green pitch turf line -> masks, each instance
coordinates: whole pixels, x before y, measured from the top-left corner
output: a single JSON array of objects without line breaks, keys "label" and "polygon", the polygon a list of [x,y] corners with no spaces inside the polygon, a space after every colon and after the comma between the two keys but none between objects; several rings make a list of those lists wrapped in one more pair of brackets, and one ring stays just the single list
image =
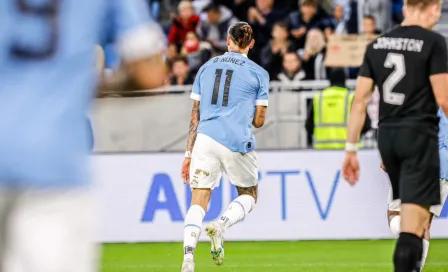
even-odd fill
[{"label": "green pitch turf line", "polygon": [[[395,241],[391,240],[377,240],[373,241],[305,241],[283,242],[225,242],[226,255],[223,266],[218,267],[213,264],[209,251],[209,243],[199,243],[196,253],[196,272],[308,272],[319,272],[323,271],[342,272],[388,272],[393,271],[392,264],[392,257]],[[103,246],[101,272],[121,272],[125,271],[138,272],[165,272],[180,271],[183,255],[182,243],[148,243],[146,244],[108,244]],[[432,240],[430,246],[430,251],[424,272],[448,272],[448,240]]]}]

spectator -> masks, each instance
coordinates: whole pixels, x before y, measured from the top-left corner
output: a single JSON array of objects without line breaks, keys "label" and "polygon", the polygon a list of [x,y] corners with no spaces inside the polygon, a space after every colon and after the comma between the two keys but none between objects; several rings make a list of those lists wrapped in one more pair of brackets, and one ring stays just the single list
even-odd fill
[{"label": "spectator", "polygon": [[[305,125],[308,137],[308,144],[310,147],[313,143],[315,149],[343,149],[345,145],[345,141],[347,136],[347,123],[354,94],[347,89],[345,85],[345,74],[343,69],[335,68],[330,71],[329,76],[331,86],[315,96],[313,103],[310,104]],[[362,136],[371,129],[371,120],[367,114],[361,134]]]},{"label": "spectator", "polygon": [[192,1],[193,7],[194,9],[196,14],[199,14],[201,22],[204,19],[203,12],[206,7],[212,3],[214,3],[214,1],[208,0],[194,0]]},{"label": "spectator", "polygon": [[392,19],[394,24],[399,24],[403,21],[404,17],[403,14],[403,0],[392,0]]},{"label": "spectator", "polygon": [[217,4],[222,5],[232,10],[235,17],[242,21],[248,21],[248,9],[254,6],[254,0],[213,0],[213,2]]},{"label": "spectator", "polygon": [[283,70],[277,77],[278,80],[283,83],[297,83],[299,82],[305,78],[305,73],[301,68],[301,62],[296,52],[287,52],[283,57]]},{"label": "spectator", "polygon": [[341,21],[347,22],[350,18],[352,14],[351,5],[350,5],[352,1],[350,0],[333,0],[332,7],[333,15],[334,13],[334,8],[337,6],[341,6],[343,11],[343,18],[341,18]]},{"label": "spectator", "polygon": [[172,72],[171,85],[192,85],[194,81],[194,79],[190,71],[190,67],[189,67],[187,59],[183,56],[180,56],[173,59],[172,64]]},{"label": "spectator", "polygon": [[391,28],[392,18],[392,4],[390,0],[363,0],[363,4],[362,7],[363,11],[363,15],[372,15],[376,20],[376,27],[381,31],[385,31]]},{"label": "spectator", "polygon": [[[280,21],[284,18],[284,14],[280,11],[273,8],[274,0],[256,0],[256,7],[249,8],[248,13],[248,22],[252,25],[256,42],[254,49],[252,51],[252,56],[257,57],[264,46],[268,43],[271,38],[271,34],[274,23]],[[258,59],[255,59],[256,62],[259,62]]]},{"label": "spectator", "polygon": [[369,15],[365,15],[363,19],[363,34],[368,35],[372,35],[372,36],[381,34],[381,33],[376,27],[376,21],[374,17]]},{"label": "spectator", "polygon": [[204,9],[207,15],[207,19],[200,22],[198,29],[198,33],[200,37],[210,43],[215,52],[219,53],[223,53],[227,51],[227,45],[226,41],[227,37],[227,32],[230,26],[238,22],[238,20],[230,13],[223,14],[221,7],[212,3]]},{"label": "spectator", "polygon": [[[370,15],[366,15],[363,17],[362,26],[363,32],[361,33],[370,37],[375,36],[381,34],[381,31],[376,28],[376,22],[375,17],[374,17]],[[356,79],[359,73],[359,67],[349,67],[348,70],[349,77],[352,79]]]},{"label": "spectator", "polygon": [[170,47],[176,47],[177,52],[185,40],[186,34],[190,31],[195,31],[197,26],[199,22],[199,16],[195,15],[192,3],[189,1],[181,1],[178,6],[179,17],[174,19],[171,27],[169,32],[168,39]]},{"label": "spectator", "polygon": [[324,21],[324,25],[325,29],[324,30],[325,36],[328,40],[331,35],[334,34],[346,34],[347,32],[345,17],[345,13],[344,8],[342,5],[338,4],[334,6],[333,13],[333,17],[329,18]]},{"label": "spectator", "polygon": [[322,27],[321,23],[321,19],[317,16],[317,0],[300,0],[300,11],[293,12],[289,16],[290,32],[294,39],[296,48],[303,48],[305,44],[306,35],[310,29]]},{"label": "spectator", "polygon": [[280,10],[285,14],[289,14],[291,12],[295,11],[297,8],[297,4],[296,0],[275,0],[274,3],[274,8],[276,8]]},{"label": "spectator", "polygon": [[326,70],[324,65],[325,53],[325,48],[326,44],[324,35],[322,31],[318,29],[312,29],[307,34],[305,47],[303,50],[299,50],[299,55],[303,61],[302,65],[306,75],[306,80],[321,80],[326,79]]},{"label": "spectator", "polygon": [[196,32],[191,31],[186,34],[186,40],[183,45],[181,52],[182,55],[187,57],[188,63],[189,67],[190,65],[191,72],[196,73],[202,65],[208,61],[211,57],[211,45],[206,42],[201,42],[199,37]]},{"label": "spectator", "polygon": [[322,10],[326,16],[324,17],[328,17],[332,14],[335,2],[334,0],[317,0],[318,6],[322,13]]},{"label": "spectator", "polygon": [[288,39],[289,34],[288,31],[288,25],[284,22],[278,22],[274,24],[272,31],[272,40],[261,50],[261,54],[260,65],[264,68],[269,72],[270,78],[276,78],[282,69],[283,55],[288,51],[293,49],[293,44]]},{"label": "spectator", "polygon": [[229,16],[233,16],[233,11],[227,7],[228,6],[222,4],[215,0],[195,0],[192,2],[195,10],[196,14],[199,14],[200,18],[200,21],[207,20],[207,16],[206,9],[208,6],[212,4],[218,6],[220,11],[222,15],[226,17]]}]

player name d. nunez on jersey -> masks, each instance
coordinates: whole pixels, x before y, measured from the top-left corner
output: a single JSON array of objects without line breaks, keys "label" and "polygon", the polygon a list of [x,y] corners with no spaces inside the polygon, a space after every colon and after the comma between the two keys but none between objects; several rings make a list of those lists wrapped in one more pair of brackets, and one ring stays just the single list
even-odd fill
[{"label": "player name d. nunez on jersey", "polygon": [[383,37],[379,37],[373,45],[373,49],[400,50],[398,51],[420,52],[422,51],[423,47],[424,41],[422,40],[407,38],[399,38]]},{"label": "player name d. nunez on jersey", "polygon": [[246,61],[231,57],[223,56],[219,56],[221,57],[217,57],[214,59],[214,63],[219,62],[224,62],[231,63],[242,66],[246,63]]}]

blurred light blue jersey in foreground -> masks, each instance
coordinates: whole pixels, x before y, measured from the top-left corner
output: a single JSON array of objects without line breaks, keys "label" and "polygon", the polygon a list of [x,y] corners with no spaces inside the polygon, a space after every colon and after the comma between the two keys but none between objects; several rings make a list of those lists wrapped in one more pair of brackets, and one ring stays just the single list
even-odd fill
[{"label": "blurred light blue jersey in foreground", "polygon": [[87,164],[89,151],[88,146],[89,136],[86,115],[90,108],[96,83],[94,44],[99,43],[103,30],[112,26],[118,49],[124,59],[131,61],[152,55],[160,48],[161,38],[159,27],[150,20],[147,6],[143,0],[1,0],[0,4],[0,172],[0,185],[12,187],[37,187],[56,186],[71,187],[88,183]]},{"label": "blurred light blue jersey in foreground", "polygon": [[448,120],[444,113],[441,109],[439,109],[438,113],[439,119],[440,117],[439,124],[439,146],[440,166],[440,178],[448,180]]},{"label": "blurred light blue jersey in foreground", "polygon": [[218,142],[235,152],[247,153],[255,149],[256,145],[255,139],[252,133],[251,128],[256,105],[264,106],[268,106],[269,76],[265,70],[242,54],[233,52],[230,52],[223,55],[213,58],[201,67],[196,77],[192,91],[191,98],[200,102],[200,120],[198,132],[207,135]]}]

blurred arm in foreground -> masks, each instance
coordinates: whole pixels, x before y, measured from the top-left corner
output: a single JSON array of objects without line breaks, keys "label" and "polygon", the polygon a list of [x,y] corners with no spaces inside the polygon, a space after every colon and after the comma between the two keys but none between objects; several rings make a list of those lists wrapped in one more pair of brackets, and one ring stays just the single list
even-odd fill
[{"label": "blurred arm in foreground", "polygon": [[145,14],[148,10],[144,7],[136,8],[140,5],[128,5],[124,3],[127,1],[116,1],[111,6],[111,11],[113,17],[114,29],[113,35],[116,41],[117,50],[122,58],[122,64],[119,70],[115,72],[110,76],[104,77],[100,86],[101,92],[131,90],[144,90],[157,88],[163,86],[165,77],[166,69],[163,56],[166,46],[166,39],[159,25],[153,21],[144,21],[144,18],[150,18]]}]

